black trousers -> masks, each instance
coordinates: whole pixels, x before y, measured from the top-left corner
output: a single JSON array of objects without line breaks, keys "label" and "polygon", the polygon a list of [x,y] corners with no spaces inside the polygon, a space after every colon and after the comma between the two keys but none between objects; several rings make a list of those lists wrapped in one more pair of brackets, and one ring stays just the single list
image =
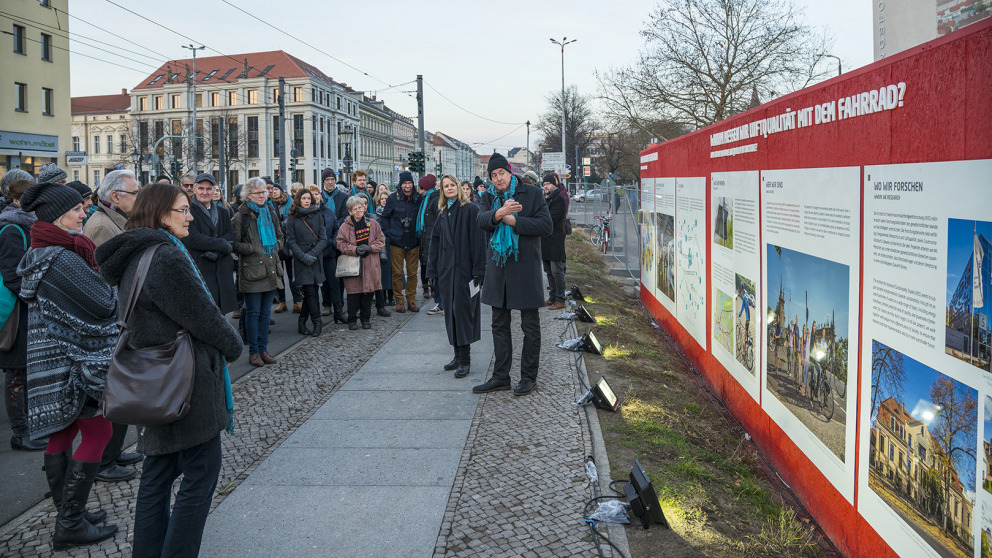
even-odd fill
[{"label": "black trousers", "polygon": [[128,429],[128,425],[113,423],[113,433],[111,438],[105,447],[100,464],[100,470],[106,469],[115,463],[116,459],[120,456]]},{"label": "black trousers", "polygon": [[[495,358],[493,379],[509,381],[509,376],[512,360],[511,309],[492,307],[492,330]],[[541,345],[541,331],[539,309],[523,309],[519,310],[521,318],[521,329],[523,333],[523,345],[521,355],[521,379],[527,379],[536,382],[538,370]]]},{"label": "black trousers", "polygon": [[336,304],[341,306],[342,302],[339,280],[335,275],[336,271],[336,258],[331,258],[325,256],[323,260],[323,267],[325,276],[325,280],[320,289],[323,306],[331,308]]},{"label": "black trousers", "polygon": [[371,309],[374,296],[372,292],[360,293],[355,294],[349,293],[347,296],[348,323],[356,322],[360,309],[360,318],[362,322],[370,321],[371,315]]},{"label": "black trousers", "polygon": [[314,283],[309,285],[302,285],[300,289],[302,293],[302,306],[301,317],[310,316],[315,322],[320,320],[320,306],[317,291],[318,286]]}]

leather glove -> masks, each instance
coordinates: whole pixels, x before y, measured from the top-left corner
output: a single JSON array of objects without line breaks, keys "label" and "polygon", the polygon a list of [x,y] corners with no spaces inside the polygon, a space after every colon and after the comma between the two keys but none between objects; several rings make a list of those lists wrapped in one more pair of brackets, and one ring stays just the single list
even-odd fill
[{"label": "leather glove", "polygon": [[483,283],[483,276],[478,275],[473,277],[473,281],[475,286],[478,287]]},{"label": "leather glove", "polygon": [[207,251],[202,253],[203,259],[210,262],[216,262],[219,258],[219,253],[212,251]]}]

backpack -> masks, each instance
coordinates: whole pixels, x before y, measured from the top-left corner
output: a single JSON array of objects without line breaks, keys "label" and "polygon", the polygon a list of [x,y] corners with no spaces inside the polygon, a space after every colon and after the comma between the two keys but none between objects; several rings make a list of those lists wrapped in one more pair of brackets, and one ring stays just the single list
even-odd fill
[{"label": "backpack", "polygon": [[[0,276],[0,328],[4,325],[12,313],[17,301],[17,295],[8,289],[2,281],[2,276]],[[26,236],[22,228],[12,223],[9,223],[0,228],[0,236],[8,226],[13,226],[19,231],[22,236],[25,253],[27,250],[27,243]]]}]

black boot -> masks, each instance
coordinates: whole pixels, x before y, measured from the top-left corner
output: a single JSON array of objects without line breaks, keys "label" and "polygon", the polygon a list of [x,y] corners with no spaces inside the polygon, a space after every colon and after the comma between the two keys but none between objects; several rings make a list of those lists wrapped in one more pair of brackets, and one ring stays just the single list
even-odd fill
[{"label": "black boot", "polygon": [[114,536],[118,530],[117,525],[94,526],[85,520],[83,516],[85,505],[100,463],[87,463],[68,459],[68,473],[65,479],[62,501],[56,522],[52,548],[57,551],[64,550],[70,546],[94,544]]},{"label": "black boot", "polygon": [[470,371],[470,363],[471,359],[470,354],[470,345],[466,345],[455,348],[458,353],[458,366],[454,374],[454,378],[463,378],[469,375]]},{"label": "black boot", "polygon": [[298,319],[298,333],[301,335],[311,335],[312,331],[307,328],[307,324],[308,316],[301,313]]},{"label": "black boot", "polygon": [[316,337],[320,336],[322,329],[322,321],[319,313],[317,313],[317,316],[311,318],[314,327],[311,334],[312,337]]},{"label": "black boot", "polygon": [[343,313],[343,303],[334,303],[333,319],[335,324],[340,323],[347,323],[347,319],[345,317]]},{"label": "black boot", "polygon": [[29,435],[26,418],[26,375],[24,371],[10,370],[5,370],[4,387],[4,397],[6,404],[6,409],[11,427],[12,435],[10,443],[13,450],[34,451],[44,451],[47,447],[47,442],[43,440],[32,440]]},{"label": "black boot", "polygon": [[450,371],[454,370],[458,368],[459,362],[459,354],[460,354],[458,346],[454,346],[454,355],[451,361],[443,366],[444,371]]},{"label": "black boot", "polygon": [[[65,480],[69,458],[69,452],[63,452],[56,454],[45,454],[43,469],[46,473],[46,477],[50,488],[50,493],[57,510],[60,508],[62,500]],[[83,511],[83,518],[88,522],[93,525],[103,522],[107,516],[106,511],[101,509],[91,513],[92,512]]]}]

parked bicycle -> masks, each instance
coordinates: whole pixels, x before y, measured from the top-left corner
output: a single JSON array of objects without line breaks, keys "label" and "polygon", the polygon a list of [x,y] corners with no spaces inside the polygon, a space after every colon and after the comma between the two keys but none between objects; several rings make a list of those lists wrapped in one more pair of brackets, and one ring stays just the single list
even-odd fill
[{"label": "parked bicycle", "polygon": [[744,365],[748,370],[753,372],[754,358],[754,348],[753,337],[750,330],[746,328],[743,323],[738,322],[737,329],[737,357]]},{"label": "parked bicycle", "polygon": [[604,254],[607,252],[610,240],[610,236],[611,230],[610,223],[613,219],[613,215],[606,215],[602,216],[596,215],[593,218],[600,222],[592,228],[590,232],[590,239],[591,243],[600,248]]}]

